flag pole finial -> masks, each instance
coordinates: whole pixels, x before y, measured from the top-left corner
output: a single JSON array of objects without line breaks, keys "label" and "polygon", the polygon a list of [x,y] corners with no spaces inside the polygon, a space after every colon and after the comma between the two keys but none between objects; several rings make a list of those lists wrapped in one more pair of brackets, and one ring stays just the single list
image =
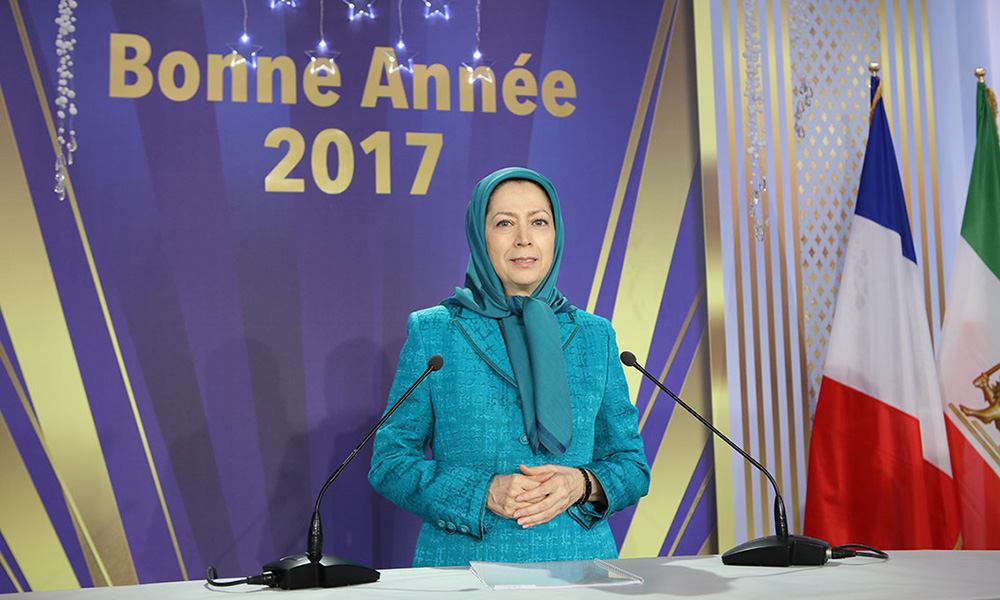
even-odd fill
[{"label": "flag pole finial", "polygon": [[986,71],[984,67],[977,67],[974,72],[974,73],[980,83],[985,83],[985,79]]},{"label": "flag pole finial", "polygon": [[877,62],[870,62],[868,68],[868,69],[873,77],[874,76],[879,72],[880,68],[880,64]]}]

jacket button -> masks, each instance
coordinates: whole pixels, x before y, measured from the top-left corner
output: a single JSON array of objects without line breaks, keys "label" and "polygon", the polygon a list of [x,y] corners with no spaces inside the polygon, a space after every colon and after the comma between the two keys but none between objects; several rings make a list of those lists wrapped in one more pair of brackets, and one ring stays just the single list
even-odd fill
[{"label": "jacket button", "polygon": [[438,527],[441,528],[445,528],[446,524],[445,525],[445,521],[441,520],[440,519],[437,523]]},{"label": "jacket button", "polygon": [[527,445],[528,443],[528,439],[526,434],[522,434],[518,439],[518,441],[522,444]]},{"label": "jacket button", "polygon": [[454,523],[448,522],[446,524],[447,531],[455,531],[455,527]]},{"label": "jacket button", "polygon": [[466,534],[469,533],[469,529],[467,526],[463,525],[458,529],[461,531],[461,532]]}]

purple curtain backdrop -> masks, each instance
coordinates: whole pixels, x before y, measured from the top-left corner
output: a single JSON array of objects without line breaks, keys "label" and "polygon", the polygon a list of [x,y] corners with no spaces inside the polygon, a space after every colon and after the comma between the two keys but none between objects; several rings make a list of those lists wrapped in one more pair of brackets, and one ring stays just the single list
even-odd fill
[{"label": "purple curtain backdrop", "polygon": [[[474,112],[459,111],[458,68],[475,47],[475,4],[470,0],[451,2],[451,20],[424,20],[422,1],[402,3],[407,43],[420,63],[446,65],[451,73],[451,110],[413,109],[410,74],[402,76],[411,108],[395,110],[385,98],[373,108],[360,107],[373,47],[392,45],[399,36],[397,2],[376,1],[377,19],[347,22],[347,7],[338,0],[326,0],[326,33],[342,71],[341,100],[329,109],[312,106],[301,91],[301,70],[318,36],[318,0],[302,0],[297,8],[271,11],[266,0],[249,0],[249,31],[263,56],[289,55],[300,70],[296,104],[256,103],[254,71],[249,72],[249,102],[224,101],[209,102],[205,92],[205,56],[225,53],[241,32],[241,2],[94,0],[77,7],[76,77],[79,153],[69,171],[89,244],[187,570],[196,579],[210,563],[226,575],[250,574],[282,554],[302,551],[314,493],[383,410],[409,312],[437,303],[462,282],[467,256],[463,225],[465,204],[475,180],[503,165],[525,165],[547,174],[558,188],[565,212],[566,250],[559,286],[574,305],[587,302],[663,4],[657,1],[615,3],[545,0],[482,2],[482,50],[498,74],[496,113]],[[139,581],[174,580],[181,576],[73,214],[52,192],[52,147],[10,5],[0,6],[0,81]],[[380,568],[409,566],[419,521],[376,495],[365,480],[371,451],[366,449],[327,495],[323,511],[327,551]],[[151,68],[169,51],[182,50],[194,56],[202,70],[200,88],[190,101],[165,99],[158,86],[140,99],[109,96],[109,42],[113,33],[141,34],[152,46]],[[0,406],[81,585],[93,583],[66,504],[12,386],[0,377]],[[525,51],[532,54],[527,67],[539,80],[557,68],[572,74],[576,87],[573,115],[558,119],[539,105],[531,116],[513,116],[502,103],[502,77]],[[314,135],[327,128],[341,128],[354,144],[354,179],[344,194],[328,195],[317,189],[309,168]],[[55,97],[54,3],[19,1],[27,35],[47,98]],[[269,130],[291,126],[306,140],[305,154],[290,176],[305,179],[304,193],[264,192],[264,178],[286,151],[263,146]],[[700,193],[696,170],[677,246],[685,252],[667,287],[702,278]],[[442,133],[443,147],[426,196],[408,193],[423,150],[405,144],[406,131]],[[375,194],[375,156],[363,153],[359,142],[377,130],[390,132],[392,194]],[[603,287],[597,312],[611,317],[615,287]],[[657,328],[656,336],[673,336],[683,312]],[[0,321],[0,344],[14,357],[6,325]],[[676,297],[676,307],[688,307],[694,288]],[[631,511],[615,529],[621,542]],[[617,237],[611,253],[620,257],[625,243]],[[0,591],[14,590],[0,572]],[[680,350],[690,357],[698,337]],[[652,454],[660,442],[646,440]]]}]

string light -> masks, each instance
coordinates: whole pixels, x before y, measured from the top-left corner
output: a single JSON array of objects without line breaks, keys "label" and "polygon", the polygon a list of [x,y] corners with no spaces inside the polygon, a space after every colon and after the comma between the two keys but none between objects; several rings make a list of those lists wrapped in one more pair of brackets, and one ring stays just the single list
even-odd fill
[{"label": "string light", "polygon": [[66,200],[67,166],[73,164],[77,145],[73,123],[77,110],[75,103],[75,93],[73,52],[76,44],[75,31],[76,16],[72,13],[78,5],[76,0],[60,0],[58,4],[58,17],[54,20],[58,28],[55,44],[58,59],[57,74],[57,96],[55,100],[57,123],[57,140],[59,144],[59,152],[55,164],[55,178],[54,191],[61,201]]},{"label": "string light", "polygon": [[262,46],[251,43],[251,38],[248,32],[248,11],[247,0],[242,0],[243,13],[242,26],[242,33],[237,43],[227,45],[231,52],[231,64],[234,66],[246,63],[251,69],[256,68],[257,62],[257,54],[262,48]]},{"label": "string light", "polygon": [[[318,0],[320,16],[319,39],[314,49],[304,51],[310,61],[310,73],[324,72],[337,73],[336,59],[341,53],[331,49],[325,34],[325,0]],[[482,13],[482,0],[476,0],[475,47],[470,59],[462,63],[471,84],[481,79],[490,83],[494,82],[492,67],[495,62],[485,60],[481,49]],[[389,73],[404,71],[413,74],[415,55],[407,46],[405,38],[403,0],[398,0],[399,35],[394,48],[385,51]],[[258,54],[262,46],[253,44],[248,27],[248,0],[241,0],[243,14],[241,35],[236,43],[227,44],[232,56],[232,65],[246,64],[251,68],[256,68]],[[350,21],[376,18],[374,5],[377,0],[342,0],[349,8],[348,17]],[[447,21],[451,18],[450,5],[454,0],[422,0],[425,20],[440,18]],[[301,0],[267,0],[272,10],[300,7]],[[75,5],[78,0],[59,0]]]},{"label": "string light", "polygon": [[311,74],[322,73],[320,72],[336,73],[336,65],[335,60],[341,53],[330,48],[325,36],[325,0],[319,0],[319,40],[315,49],[304,52],[310,58],[309,68]]},{"label": "string light", "polygon": [[449,0],[424,0],[425,10],[424,15],[425,19],[430,19],[433,17],[440,17],[446,20],[450,20]]},{"label": "string light", "polygon": [[492,68],[494,61],[484,61],[482,53],[480,49],[481,19],[481,0],[476,0],[476,23],[475,36],[476,40],[475,49],[472,55],[472,60],[461,63],[468,75],[468,83],[473,84],[478,80],[483,80],[489,83],[493,83]]},{"label": "string light", "polygon": [[249,42],[248,27],[248,8],[246,0],[241,0],[242,4],[243,13],[242,24],[242,35],[240,39],[243,43]]},{"label": "string light", "polygon": [[477,61],[481,59],[482,55],[480,51],[480,45],[481,41],[480,37],[481,31],[481,0],[476,0],[476,22],[475,37],[476,39],[475,50],[472,58]]},{"label": "string light", "polygon": [[416,54],[408,51],[404,38],[404,25],[402,7],[403,9],[403,0],[398,0],[397,10],[399,27],[399,36],[394,50],[390,49],[385,52],[385,56],[388,63],[388,69],[389,73],[394,73],[398,71],[403,71],[412,74],[413,70],[413,64]]},{"label": "string light", "polygon": [[373,7],[375,0],[343,0],[349,7],[349,20],[353,21],[357,19],[360,19],[366,16],[370,19],[374,19],[375,17],[374,7]]},{"label": "string light", "polygon": [[404,40],[404,28],[403,13],[402,8],[403,0],[399,0],[397,9],[399,30],[399,36],[398,41],[396,45],[396,49],[402,51],[406,49],[406,46]]}]

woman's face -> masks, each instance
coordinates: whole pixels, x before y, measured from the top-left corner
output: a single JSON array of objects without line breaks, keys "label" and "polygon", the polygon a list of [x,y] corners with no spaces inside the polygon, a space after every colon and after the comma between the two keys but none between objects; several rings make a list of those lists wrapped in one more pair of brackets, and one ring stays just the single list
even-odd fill
[{"label": "woman's face", "polygon": [[550,201],[544,191],[535,183],[524,181],[512,181],[501,184],[494,190],[488,204],[485,235],[487,250],[491,262],[502,284],[506,295],[530,295],[549,272],[553,258],[556,233]]}]

